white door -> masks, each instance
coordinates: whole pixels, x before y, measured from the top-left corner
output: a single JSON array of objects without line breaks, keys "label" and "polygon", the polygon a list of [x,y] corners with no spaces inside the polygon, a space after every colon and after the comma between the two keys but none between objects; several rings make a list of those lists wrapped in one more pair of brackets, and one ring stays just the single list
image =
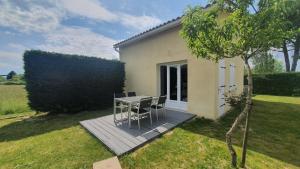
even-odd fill
[{"label": "white door", "polygon": [[220,60],[219,63],[219,76],[218,97],[218,108],[219,116],[222,116],[225,112],[225,94],[224,96],[225,90],[225,72],[226,68],[225,66],[225,62],[224,60]]},{"label": "white door", "polygon": [[161,83],[160,88],[161,86],[161,95],[165,95],[167,96],[166,107],[169,108],[177,109],[182,110],[187,110],[187,64],[172,64],[170,65],[162,65],[160,69]]}]

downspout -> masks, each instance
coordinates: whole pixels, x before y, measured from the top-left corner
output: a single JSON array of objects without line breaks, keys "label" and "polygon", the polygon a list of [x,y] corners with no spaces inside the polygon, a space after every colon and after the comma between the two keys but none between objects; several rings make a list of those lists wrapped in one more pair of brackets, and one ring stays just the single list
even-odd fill
[{"label": "downspout", "polygon": [[114,50],[119,53],[119,48],[115,47],[114,46]]}]

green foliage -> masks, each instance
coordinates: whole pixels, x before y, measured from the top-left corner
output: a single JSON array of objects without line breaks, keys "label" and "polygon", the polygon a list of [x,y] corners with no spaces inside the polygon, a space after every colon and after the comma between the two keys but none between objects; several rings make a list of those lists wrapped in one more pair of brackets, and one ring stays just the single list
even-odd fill
[{"label": "green foliage", "polygon": [[276,59],[274,59],[273,55],[266,52],[262,52],[255,57],[253,57],[252,62],[254,65],[253,72],[257,74],[260,73],[278,73],[283,72],[283,66],[282,62],[281,62]]},{"label": "green foliage", "polygon": [[0,85],[23,85],[25,84],[24,75],[20,74],[15,74],[14,76],[14,72],[13,74],[12,72],[8,80],[1,76],[0,77]]},{"label": "green foliage", "polygon": [[243,109],[246,102],[246,93],[242,92],[244,93],[242,93],[239,95],[237,95],[225,94],[225,99],[226,103],[227,103],[232,107],[239,110],[239,111],[243,111],[241,110]]},{"label": "green foliage", "polygon": [[287,0],[285,1],[279,1],[279,6],[280,6],[279,10],[281,13],[283,18],[288,21],[287,24],[287,26],[285,30],[286,36],[289,42],[291,42],[297,38],[295,37],[300,35],[300,1],[298,0]]},{"label": "green foliage", "polygon": [[[272,47],[279,47],[282,43],[285,36],[284,28],[286,24],[284,19],[280,16],[280,12],[278,12],[277,3],[271,0],[260,0],[265,3],[259,3],[259,7],[257,11],[253,0],[213,0],[218,5],[214,5],[211,9],[202,10],[204,9],[200,7],[193,7],[188,9],[183,18],[181,34],[186,41],[193,54],[198,57],[215,61],[226,58],[241,57],[245,62],[248,75],[248,78],[251,79],[251,69],[249,63],[249,59],[256,56],[258,52],[267,51]],[[234,131],[234,128],[238,126],[241,121],[237,120],[237,123],[233,123],[232,129],[226,135],[226,139],[232,155],[232,166],[237,167],[237,162],[236,153],[231,143],[231,137]],[[251,105],[252,83],[250,83],[247,101]],[[249,114],[251,110],[251,106],[246,106],[243,113]],[[241,167],[245,168],[245,161],[243,160],[241,164]],[[242,152],[245,152],[247,141]],[[255,12],[251,12],[249,8],[253,8]],[[221,15],[227,15],[223,20]],[[245,140],[249,139],[245,133]],[[246,153],[243,153],[243,159],[245,158]],[[248,133],[248,127],[247,126],[245,132]],[[247,123],[249,119],[247,115]]]},{"label": "green foliage", "polygon": [[285,58],[289,58],[290,53],[286,51],[289,49],[293,51],[292,60],[291,64],[290,64],[288,59],[285,59],[286,65],[286,70],[295,72],[296,71],[297,63],[300,57],[300,5],[300,1],[298,0],[286,0],[284,1],[279,1],[280,6],[279,10],[283,19],[287,21],[287,23],[284,31],[286,35],[286,36],[283,41],[283,45],[282,46]]},{"label": "green foliage", "polygon": [[54,53],[33,50],[24,52],[26,88],[28,92],[29,102],[30,107],[35,110],[44,112],[73,113],[81,111],[108,107],[113,104],[113,92],[122,92],[123,90],[125,74],[124,69],[124,64],[115,60],[108,60],[92,57]]},{"label": "green foliage", "polygon": [[[271,47],[280,46],[285,35],[283,29],[285,23],[278,15],[277,8],[270,2],[266,2],[270,6],[267,8],[263,8],[258,12],[254,14],[247,10],[250,5],[249,2],[245,4],[241,2],[236,4],[241,6],[234,7],[234,11],[229,11],[221,5],[219,6],[215,5],[208,9],[204,9],[198,6],[190,8],[187,10],[183,18],[182,25],[183,23],[181,34],[186,41],[189,48],[191,49],[192,53],[198,57],[218,61],[219,59],[236,57],[240,56],[245,60],[247,60],[259,52],[266,51]],[[216,1],[220,4],[227,3],[224,1]],[[225,15],[225,20],[221,17]]]},{"label": "green foliage", "polygon": [[[277,95],[284,96],[300,96],[300,73],[276,73],[272,74],[254,74],[253,77],[253,84],[254,93],[257,94]],[[247,84],[247,79],[245,76],[245,84]]]},{"label": "green foliage", "polygon": [[16,72],[12,71],[10,71],[7,75],[6,79],[9,80],[13,79],[13,77],[17,75]]}]

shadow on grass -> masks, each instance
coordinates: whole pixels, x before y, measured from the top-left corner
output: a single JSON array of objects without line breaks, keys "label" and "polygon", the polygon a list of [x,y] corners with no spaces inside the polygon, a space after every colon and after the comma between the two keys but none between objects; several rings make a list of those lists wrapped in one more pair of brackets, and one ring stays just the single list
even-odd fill
[{"label": "shadow on grass", "polygon": [[[273,102],[259,101],[255,100],[251,118],[250,121],[250,128],[248,144],[249,149],[266,155],[288,163],[300,167],[300,104],[296,104]],[[233,110],[218,121],[214,121],[198,118],[191,122],[181,126],[182,129],[198,134],[217,139],[225,142],[225,135],[231,126],[231,125],[240,112],[236,110]],[[243,131],[244,126],[240,126],[233,138],[234,145],[241,147],[242,143]]]},{"label": "shadow on grass", "polygon": [[19,140],[25,138],[42,134],[57,130],[68,128],[74,126],[79,125],[79,121],[98,117],[110,114],[112,113],[112,109],[104,109],[106,110],[94,111],[87,111],[74,114],[62,114],[46,115],[48,114],[32,116],[28,118],[21,118],[9,119],[14,121],[2,126],[1,123],[4,121],[0,121],[0,124],[2,127],[0,127],[0,142]]}]

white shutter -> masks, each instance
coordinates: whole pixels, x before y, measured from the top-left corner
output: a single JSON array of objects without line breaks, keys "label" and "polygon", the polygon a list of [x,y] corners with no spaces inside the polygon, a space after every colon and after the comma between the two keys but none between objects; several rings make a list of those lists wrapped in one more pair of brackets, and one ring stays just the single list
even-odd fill
[{"label": "white shutter", "polygon": [[219,117],[223,115],[225,112],[225,104],[226,106],[225,99],[225,72],[226,68],[225,65],[225,61],[223,60],[219,60],[219,78],[218,95],[219,99],[218,103],[219,103],[218,105]]},{"label": "white shutter", "polygon": [[236,90],[235,74],[235,66],[232,62],[230,65],[230,72],[229,87],[229,91],[233,91]]}]

